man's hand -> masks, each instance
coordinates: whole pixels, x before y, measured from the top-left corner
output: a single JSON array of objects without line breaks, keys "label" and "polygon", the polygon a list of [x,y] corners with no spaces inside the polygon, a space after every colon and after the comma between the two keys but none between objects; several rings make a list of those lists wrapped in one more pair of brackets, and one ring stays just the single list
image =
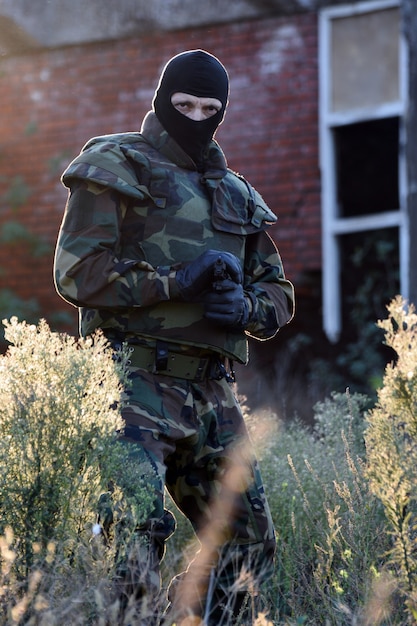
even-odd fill
[{"label": "man's hand", "polygon": [[204,296],[204,307],[205,311],[204,316],[209,320],[221,326],[232,328],[239,331],[245,329],[251,316],[251,299],[245,295],[242,285],[229,280],[222,280],[222,291],[216,290],[209,293]]},{"label": "man's hand", "polygon": [[216,263],[220,258],[225,267],[225,270],[233,284],[238,284],[242,283],[243,275],[239,259],[230,253],[213,250],[208,250],[183,268],[177,270],[175,278],[179,292],[183,300],[196,300],[203,292],[212,288],[214,272]]}]

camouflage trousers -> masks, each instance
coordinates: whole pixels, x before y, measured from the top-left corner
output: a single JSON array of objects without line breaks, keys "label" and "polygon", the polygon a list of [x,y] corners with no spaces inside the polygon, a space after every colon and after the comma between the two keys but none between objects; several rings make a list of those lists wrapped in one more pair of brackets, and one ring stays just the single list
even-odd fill
[{"label": "camouflage trousers", "polygon": [[164,553],[165,542],[174,530],[175,522],[171,513],[164,508],[164,491],[165,487],[180,511],[189,519],[200,542],[201,548],[185,573],[173,579],[169,591],[170,608],[165,624],[178,623],[188,615],[204,616],[206,624],[233,624],[233,619],[221,621],[216,612],[235,614],[240,610],[243,598],[271,576],[275,551],[275,534],[258,467],[251,448],[241,409],[232,387],[225,379],[196,382],[163,375],[155,375],[143,369],[132,367],[130,371],[132,385],[127,391],[129,404],[122,410],[125,423],[124,439],[134,447],[139,459],[151,464],[154,471],[154,511],[140,531],[150,539],[146,586],[151,594],[158,593],[160,584],[159,565]]}]

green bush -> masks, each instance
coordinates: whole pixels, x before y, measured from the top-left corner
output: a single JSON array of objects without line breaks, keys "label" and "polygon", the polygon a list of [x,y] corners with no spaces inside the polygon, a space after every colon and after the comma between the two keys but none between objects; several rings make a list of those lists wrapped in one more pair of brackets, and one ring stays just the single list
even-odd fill
[{"label": "green bush", "polygon": [[[70,570],[81,575],[76,588],[85,589],[86,581],[94,579],[93,571],[86,571],[86,562],[111,576],[112,560],[116,547],[109,546],[103,551],[93,533],[102,530],[96,525],[99,497],[107,493],[114,510],[115,535],[120,541],[121,533],[117,534],[118,523],[123,527],[123,541],[145,519],[152,506],[153,495],[143,477],[151,471],[130,458],[128,447],[119,442],[117,432],[123,426],[120,414],[122,384],[127,385],[125,365],[128,354],[122,350],[115,361],[104,337],[98,334],[92,338],[78,341],[66,335],[51,332],[44,320],[36,326],[18,322],[15,317],[5,323],[5,335],[10,345],[6,354],[0,358],[0,462],[2,469],[0,476],[0,533],[3,537],[2,562],[7,574],[5,581],[9,595],[16,602],[20,592],[27,594],[35,571],[42,569],[43,584],[56,592],[55,599],[49,598],[50,605],[75,589],[66,587]],[[44,576],[54,570],[54,584]],[[14,555],[7,561],[5,555]]]},{"label": "green bush", "polygon": [[[267,593],[266,604],[272,607],[273,624],[286,624],[339,625],[365,623],[356,621],[363,616],[372,586],[378,578],[382,555],[388,547],[382,511],[378,501],[370,492],[364,473],[365,451],[363,433],[365,428],[364,411],[369,401],[365,396],[338,394],[315,406],[315,425],[312,429],[297,421],[284,424],[272,416],[267,416],[266,436],[258,447],[265,487],[277,533],[278,545],[275,578]],[[252,432],[260,429],[259,415],[249,419]]]},{"label": "green bush", "polygon": [[[3,469],[0,481],[0,625],[111,625],[136,623],[134,611],[121,622],[117,603],[112,600],[115,554],[125,548],[151,504],[152,490],[142,481],[145,468],[137,465],[115,434],[120,427],[121,385],[126,385],[125,366],[127,355],[122,351],[117,362],[112,359],[101,334],[85,342],[50,332],[45,322],[33,326],[13,320],[5,323],[7,340],[12,344],[0,362],[0,459]],[[275,577],[256,601],[260,612],[254,622],[257,626],[407,626],[416,623],[417,451],[417,314],[398,297],[388,307],[388,319],[380,322],[388,347],[396,351],[397,361],[388,367],[374,407],[365,395],[335,393],[314,407],[313,428],[297,420],[283,423],[270,410],[247,416],[247,422],[256,448],[277,533],[278,544]],[[189,525],[178,513],[179,529],[169,544],[163,571],[164,583],[179,570],[183,556],[197,548]],[[96,520],[97,503],[103,492],[114,508],[115,530],[107,545],[91,532]],[[150,609],[159,613],[157,602]]]},{"label": "green bush", "polygon": [[265,485],[278,535],[278,556],[274,584],[267,590],[275,624],[299,623],[342,626],[357,624],[365,626],[392,625],[408,626],[417,622],[417,318],[413,305],[408,308],[402,298],[396,297],[389,306],[387,319],[377,324],[384,331],[386,346],[397,354],[394,362],[387,366],[375,407],[370,408],[366,396],[336,394],[315,406],[314,425],[312,429],[298,422],[283,424],[269,415],[267,421],[274,429],[262,443],[260,453]]}]

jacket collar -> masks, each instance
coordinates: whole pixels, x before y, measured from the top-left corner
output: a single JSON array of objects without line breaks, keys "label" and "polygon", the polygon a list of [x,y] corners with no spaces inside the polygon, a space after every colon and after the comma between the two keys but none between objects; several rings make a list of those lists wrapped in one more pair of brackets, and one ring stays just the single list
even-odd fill
[{"label": "jacket collar", "polygon": [[[166,131],[153,111],[149,111],[142,122],[141,133],[149,144],[181,168],[192,170],[197,170],[196,165],[192,159]],[[203,177],[213,179],[220,179],[224,177],[227,171],[227,164],[225,156],[217,141],[212,140],[209,145],[206,155]]]}]

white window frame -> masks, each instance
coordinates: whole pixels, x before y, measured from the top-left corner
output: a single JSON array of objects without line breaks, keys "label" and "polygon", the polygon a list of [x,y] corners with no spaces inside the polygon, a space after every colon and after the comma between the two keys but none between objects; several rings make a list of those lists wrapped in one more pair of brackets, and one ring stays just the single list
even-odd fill
[{"label": "white window frame", "polygon": [[348,4],[322,10],[319,14],[319,140],[322,189],[321,194],[322,222],[322,270],[323,328],[330,341],[336,342],[340,335],[342,325],[339,239],[340,235],[395,226],[399,231],[400,269],[400,289],[404,299],[408,297],[409,239],[406,205],[406,167],[404,149],[399,148],[399,205],[398,210],[355,217],[339,217],[337,211],[336,180],[333,129],[346,124],[398,116],[400,120],[400,135],[399,144],[403,147],[405,142],[403,121],[407,103],[407,57],[405,40],[399,32],[399,100],[376,107],[334,112],[330,110],[331,79],[329,58],[331,54],[331,28],[333,19],[386,9],[399,7],[399,0],[371,0],[354,4]]}]

